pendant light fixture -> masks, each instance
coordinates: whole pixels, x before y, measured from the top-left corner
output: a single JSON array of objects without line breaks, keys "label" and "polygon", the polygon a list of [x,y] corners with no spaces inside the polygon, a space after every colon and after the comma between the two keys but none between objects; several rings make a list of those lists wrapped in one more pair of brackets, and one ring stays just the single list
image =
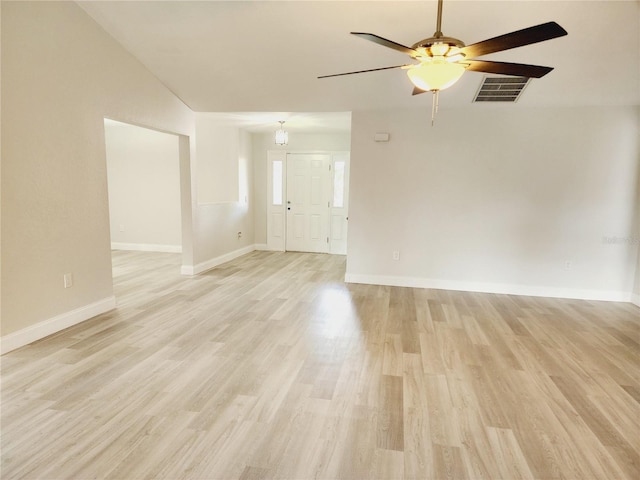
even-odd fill
[{"label": "pendant light fixture", "polygon": [[275,133],[275,144],[278,145],[287,145],[288,143],[288,132],[283,129],[283,125],[286,121],[279,121],[280,125],[280,127]]}]

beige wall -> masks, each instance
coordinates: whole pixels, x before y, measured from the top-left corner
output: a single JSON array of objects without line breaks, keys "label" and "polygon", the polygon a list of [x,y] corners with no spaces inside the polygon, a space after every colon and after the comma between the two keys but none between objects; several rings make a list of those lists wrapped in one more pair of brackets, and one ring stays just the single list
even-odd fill
[{"label": "beige wall", "polygon": [[[633,293],[634,297],[632,300],[636,305],[640,306],[640,248],[637,254],[636,269]],[[637,242],[637,236],[636,239]]]},{"label": "beige wall", "polygon": [[[634,107],[525,109],[480,107],[470,110],[441,110],[433,128],[423,110],[399,110],[352,113],[351,186],[347,278],[356,281],[533,294],[615,299],[628,299],[633,287],[636,245],[625,242],[606,244],[602,238],[634,236],[636,181],[639,165],[638,118]],[[384,144],[373,141],[375,132],[390,132],[391,142]],[[400,261],[391,259],[394,250],[400,251]]]},{"label": "beige wall", "polygon": [[[632,300],[636,305],[640,306],[640,166],[637,173],[635,212],[635,219],[636,223],[635,234],[633,238],[636,248],[636,261],[634,285],[632,296]],[[638,125],[640,125],[640,106],[636,110],[638,121]],[[640,129],[638,129],[638,142],[640,145]]]},{"label": "beige wall", "polygon": [[[2,135],[0,131],[0,199],[2,199],[2,170],[1,166],[2,158]],[[2,300],[3,296],[2,291],[2,280],[0,277],[0,336],[2,331],[1,325],[2,313]],[[1,106],[2,104],[2,76],[0,73],[0,127],[2,124],[2,110]],[[0,58],[1,60],[2,43],[1,39],[2,11],[2,3],[0,0]],[[1,202],[0,204],[0,227],[1,227],[2,223],[2,213]],[[0,276],[1,278],[2,266],[2,256],[0,252]],[[2,227],[0,230],[0,249],[1,251],[2,239]]]},{"label": "beige wall", "polygon": [[204,114],[196,113],[197,163],[198,174],[197,178],[198,194],[198,204],[228,202],[239,202],[239,164],[240,128],[220,124],[217,120],[209,118]]},{"label": "beige wall", "polygon": [[177,136],[131,125],[107,120],[105,124],[105,131],[111,242],[112,247],[123,249],[157,251],[181,251],[181,228],[180,172],[179,163],[179,140]]},{"label": "beige wall", "polygon": [[[67,313],[109,300],[112,296],[107,183],[103,117],[188,135],[194,132],[194,114],[73,2],[2,2],[2,9],[2,296],[2,336]],[[63,273],[74,273],[74,287],[63,289]]]}]

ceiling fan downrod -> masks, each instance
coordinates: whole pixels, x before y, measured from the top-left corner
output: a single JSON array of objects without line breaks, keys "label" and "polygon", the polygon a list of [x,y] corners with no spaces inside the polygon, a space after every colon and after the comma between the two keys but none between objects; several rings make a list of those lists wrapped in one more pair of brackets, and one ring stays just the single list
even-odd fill
[{"label": "ceiling fan downrod", "polygon": [[443,0],[438,0],[437,20],[436,31],[434,34],[434,38],[439,38],[443,36],[443,34],[441,30],[442,16]]}]

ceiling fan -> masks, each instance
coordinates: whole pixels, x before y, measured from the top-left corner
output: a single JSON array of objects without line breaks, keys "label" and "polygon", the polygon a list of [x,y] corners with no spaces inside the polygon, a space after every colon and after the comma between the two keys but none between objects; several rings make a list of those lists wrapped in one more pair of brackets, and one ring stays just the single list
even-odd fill
[{"label": "ceiling fan", "polygon": [[433,116],[437,109],[437,98],[438,92],[455,84],[466,70],[496,74],[535,78],[539,78],[552,71],[553,67],[513,63],[477,60],[475,58],[489,54],[540,42],[567,35],[566,31],[555,22],[549,22],[509,33],[469,45],[456,38],[444,36],[441,30],[443,0],[438,0],[438,6],[436,32],[430,37],[422,40],[409,47],[371,33],[351,32],[351,34],[386,47],[405,53],[419,62],[415,64],[407,64],[321,76],[317,78],[326,78],[400,68],[405,69],[414,86],[413,95],[430,91],[434,93]]}]

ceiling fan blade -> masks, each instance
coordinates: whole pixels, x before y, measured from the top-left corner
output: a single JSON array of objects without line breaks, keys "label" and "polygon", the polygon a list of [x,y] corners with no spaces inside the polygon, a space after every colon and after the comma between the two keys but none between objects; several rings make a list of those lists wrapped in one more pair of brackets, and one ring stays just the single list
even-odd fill
[{"label": "ceiling fan blade", "polygon": [[414,87],[412,94],[414,96],[419,94],[426,93],[426,91],[421,89],[417,87]]},{"label": "ceiling fan blade", "polygon": [[559,25],[555,21],[542,24],[527,28],[496,37],[463,47],[461,50],[469,59],[492,53],[536,43],[567,35],[567,32]]},{"label": "ceiling fan blade", "polygon": [[371,33],[359,32],[350,32],[350,33],[366,40],[371,41],[378,44],[407,54],[413,57],[419,54],[411,48]]},{"label": "ceiling fan blade", "polygon": [[536,78],[540,78],[553,70],[553,67],[549,67],[515,63],[499,62],[475,60],[461,63],[469,63],[468,71],[475,71],[496,74]]},{"label": "ceiling fan blade", "polygon": [[341,73],[337,74],[327,75],[317,77],[318,79],[334,77],[348,75],[378,71],[383,70],[394,69],[404,67],[409,65],[399,65],[372,69],[356,71]]}]

